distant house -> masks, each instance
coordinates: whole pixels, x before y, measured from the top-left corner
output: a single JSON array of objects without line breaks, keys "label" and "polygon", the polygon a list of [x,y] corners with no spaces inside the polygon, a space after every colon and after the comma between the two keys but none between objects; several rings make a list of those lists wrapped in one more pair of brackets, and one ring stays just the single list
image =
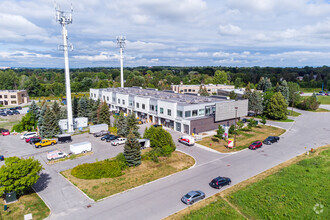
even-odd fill
[{"label": "distant house", "polygon": [[300,76],[296,77],[296,80],[301,81],[303,80],[303,76]]}]

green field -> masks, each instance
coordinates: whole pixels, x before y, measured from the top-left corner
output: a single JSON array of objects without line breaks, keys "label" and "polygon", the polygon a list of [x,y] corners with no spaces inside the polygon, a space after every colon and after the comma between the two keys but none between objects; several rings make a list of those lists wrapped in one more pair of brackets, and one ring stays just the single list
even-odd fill
[{"label": "green field", "polygon": [[330,96],[319,96],[318,95],[317,100],[321,102],[321,104],[326,104],[330,105]]},{"label": "green field", "polygon": [[306,93],[314,93],[312,92],[319,93],[317,92],[322,91],[322,88],[300,88],[300,91]]},{"label": "green field", "polygon": [[[329,206],[330,196],[329,192],[330,186],[330,163],[329,159],[330,153],[329,144],[324,151],[313,153],[308,156],[302,156],[303,160],[297,159],[299,162],[284,168],[269,176],[254,183],[247,184],[247,186],[228,194],[224,197],[230,201],[230,203],[240,211],[238,212],[218,195],[208,198],[211,202],[204,201],[207,205],[201,208],[196,204],[197,208],[191,207],[187,210],[182,211],[184,215],[177,213],[167,219],[240,219],[244,218],[253,219],[329,219]],[[321,205],[324,208],[320,209]]]}]

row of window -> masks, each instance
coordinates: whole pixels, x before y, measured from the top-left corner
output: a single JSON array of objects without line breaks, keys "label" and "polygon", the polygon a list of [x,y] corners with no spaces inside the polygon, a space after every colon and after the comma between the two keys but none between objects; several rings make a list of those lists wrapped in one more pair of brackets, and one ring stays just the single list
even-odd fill
[{"label": "row of window", "polygon": [[[0,95],[0,98],[7,98],[9,96],[5,95]],[[16,95],[11,95],[10,98],[16,98]]]}]

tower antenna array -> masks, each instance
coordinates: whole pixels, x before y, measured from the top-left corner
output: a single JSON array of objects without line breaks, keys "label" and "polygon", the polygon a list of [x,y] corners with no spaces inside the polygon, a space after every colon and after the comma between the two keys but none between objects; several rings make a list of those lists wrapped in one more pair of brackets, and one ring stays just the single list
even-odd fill
[{"label": "tower antenna array", "polygon": [[64,51],[65,70],[66,90],[67,114],[68,118],[68,132],[73,132],[73,124],[72,107],[71,92],[70,79],[69,64],[68,53],[68,49],[72,50],[72,45],[68,45],[68,39],[66,26],[72,23],[72,15],[73,9],[71,3],[71,11],[67,12],[61,10],[59,6],[58,6],[55,1],[56,20],[62,27],[62,29],[63,45],[60,45],[59,48],[60,49]]},{"label": "tower antenna array", "polygon": [[124,82],[123,67],[123,50],[125,47],[125,43],[126,37],[121,35],[117,37],[117,45],[120,49],[120,62],[121,68],[120,66],[121,74],[121,88],[125,87],[124,86]]}]

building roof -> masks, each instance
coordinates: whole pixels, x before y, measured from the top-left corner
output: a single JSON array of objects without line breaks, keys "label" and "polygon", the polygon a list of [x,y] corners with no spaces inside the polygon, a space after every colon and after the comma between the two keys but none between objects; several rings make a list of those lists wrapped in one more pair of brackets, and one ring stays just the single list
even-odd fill
[{"label": "building roof", "polygon": [[140,96],[142,97],[155,99],[160,100],[164,100],[164,101],[177,103],[181,105],[201,104],[210,103],[216,103],[220,102],[229,101],[216,97],[200,96],[185,94],[175,93],[172,91],[160,91],[148,89],[143,89],[135,87],[127,87],[123,88],[110,88],[102,89],[102,91],[114,92],[122,94]]},{"label": "building roof", "polygon": [[[205,87],[211,86],[215,87],[222,86],[232,86],[234,85],[222,84],[204,84],[206,85],[202,84],[202,86],[207,86]],[[170,86],[174,86],[189,87],[198,87],[201,85],[192,85],[181,84],[177,85],[172,85]]]}]

